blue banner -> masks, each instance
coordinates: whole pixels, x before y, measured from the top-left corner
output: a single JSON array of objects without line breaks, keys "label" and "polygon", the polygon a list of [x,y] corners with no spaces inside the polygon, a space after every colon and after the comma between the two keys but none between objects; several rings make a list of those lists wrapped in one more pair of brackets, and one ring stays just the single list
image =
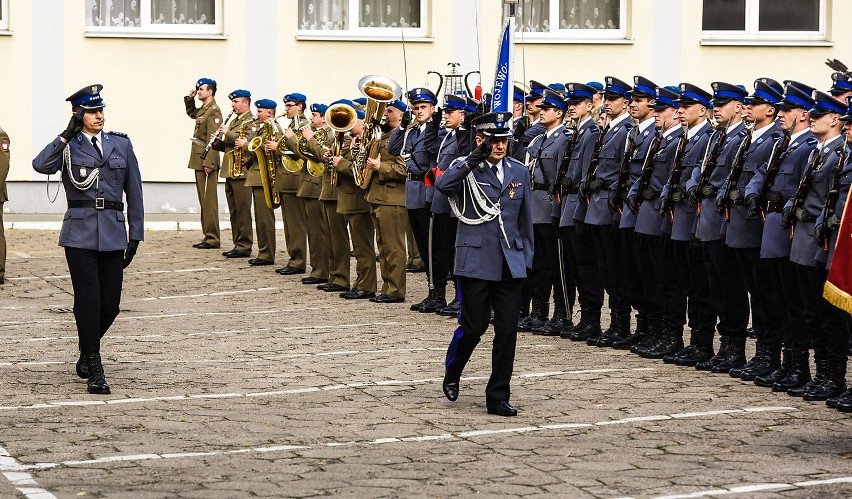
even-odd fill
[{"label": "blue banner", "polygon": [[500,39],[493,91],[492,112],[511,112],[513,99],[513,53],[514,31],[514,17],[509,17],[503,29]]}]

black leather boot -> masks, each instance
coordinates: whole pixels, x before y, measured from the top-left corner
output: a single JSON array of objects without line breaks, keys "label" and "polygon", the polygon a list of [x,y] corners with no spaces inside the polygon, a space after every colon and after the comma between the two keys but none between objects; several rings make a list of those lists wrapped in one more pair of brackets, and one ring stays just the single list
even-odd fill
[{"label": "black leather boot", "polygon": [[660,339],[657,343],[640,354],[643,358],[657,359],[661,359],[668,355],[673,355],[684,348],[683,339],[683,333],[682,329],[672,328],[663,328]]},{"label": "black leather boot", "polygon": [[434,293],[434,289],[429,289],[427,297],[421,301],[410,306],[410,310],[413,311],[420,312],[425,305],[429,303],[433,299]]},{"label": "black leather boot", "polygon": [[550,320],[546,321],[542,327],[533,331],[535,334],[547,336],[559,336],[561,332],[567,329],[569,324],[566,311],[564,305],[556,304],[554,308],[554,313]]},{"label": "black leather boot", "polygon": [[593,338],[598,339],[602,333],[600,325],[600,321],[601,309],[590,310],[586,313],[587,310],[581,310],[581,315],[586,314],[586,323],[584,327],[575,331],[569,338],[573,341],[586,341]]},{"label": "black leather boot", "polygon": [[826,401],[826,404],[830,407],[836,408],[841,411],[847,413],[852,411],[852,389],[848,389],[840,395],[831,398]]},{"label": "black leather boot", "polygon": [[642,355],[642,353],[654,346],[661,339],[662,329],[661,325],[654,322],[652,324],[649,320],[647,332],[642,340],[631,347],[631,352],[637,354]]},{"label": "black leather boot", "polygon": [[532,331],[532,327],[541,327],[547,319],[546,312],[543,311],[543,303],[537,300],[532,300],[530,312],[526,319],[519,324],[519,331],[528,332]]},{"label": "black leather boot", "polygon": [[712,345],[713,341],[713,332],[707,333],[693,328],[690,333],[690,340],[689,345],[674,355],[673,362],[675,365],[691,367],[695,366],[698,362],[705,362],[712,358],[714,354]]},{"label": "black leather boot", "polygon": [[457,318],[460,311],[460,304],[457,295],[449,304],[436,312],[438,315],[446,317],[455,317]]},{"label": "black leather boot", "polygon": [[726,358],[732,341],[732,337],[722,335],[720,338],[720,346],[718,351],[716,354],[706,361],[700,362],[695,364],[696,370],[709,371],[716,365]]},{"label": "black leather boot", "polygon": [[744,364],[736,368],[731,369],[728,373],[731,377],[740,378],[743,372],[744,371],[750,369],[754,366],[758,364],[762,361],[764,354],[764,343],[756,343],[755,355],[751,358]]},{"label": "black leather boot", "polygon": [[789,374],[792,364],[792,351],[785,348],[782,353],[782,362],[775,370],[768,374],[755,377],[754,381],[755,385],[763,387],[772,387],[778,382],[785,378]]},{"label": "black leather boot", "polygon": [[823,401],[841,394],[847,389],[845,379],[847,358],[845,356],[840,360],[826,361],[826,374],[823,382],[804,393],[803,399],[807,401]]},{"label": "black leather boot", "polygon": [[426,303],[420,308],[419,312],[424,313],[434,313],[447,306],[446,297],[446,285],[441,286],[435,285],[432,295],[432,299]]},{"label": "black leather boot", "polygon": [[745,348],[746,336],[737,336],[731,338],[731,343],[726,356],[723,360],[711,368],[711,372],[716,373],[727,373],[732,369],[740,367],[746,363],[745,352]]},{"label": "black leather boot", "polygon": [[624,339],[630,336],[630,316],[629,312],[613,312],[611,315],[611,322],[609,328],[603,332],[600,338],[595,342],[595,346],[602,347],[611,347],[616,342]]},{"label": "black leather boot", "polygon": [[805,393],[815,388],[821,384],[826,380],[827,363],[824,358],[820,360],[815,360],[815,370],[814,377],[802,385],[787,390],[787,394],[791,396],[803,397]]},{"label": "black leather boot", "polygon": [[[632,334],[614,342],[612,346],[615,349],[620,349],[629,350],[635,345],[644,340],[648,332],[648,323],[646,318],[637,316],[637,325],[636,329]],[[629,323],[629,314],[628,316],[628,325]]]},{"label": "black leather boot", "polygon": [[541,333],[544,327],[549,321],[549,302],[540,302],[539,309],[539,314],[534,321],[530,322],[530,330],[534,333]]},{"label": "black leather boot", "polygon": [[772,385],[773,392],[787,392],[789,390],[801,387],[811,380],[809,360],[809,353],[807,349],[803,351],[790,351],[790,366],[789,371],[786,376]]},{"label": "black leather boot", "polygon": [[742,371],[739,378],[746,381],[753,381],[759,376],[767,376],[779,368],[780,364],[781,344],[763,344],[762,357],[749,368]]},{"label": "black leather boot", "polygon": [[75,368],[77,376],[83,379],[87,379],[89,376],[89,372],[88,365],[85,359],[83,354],[81,353],[76,363]]},{"label": "black leather boot", "polygon": [[94,353],[90,353],[85,355],[86,362],[89,370],[89,376],[87,379],[87,389],[89,394],[110,394],[110,388],[105,379],[105,376],[100,354],[96,352]]}]

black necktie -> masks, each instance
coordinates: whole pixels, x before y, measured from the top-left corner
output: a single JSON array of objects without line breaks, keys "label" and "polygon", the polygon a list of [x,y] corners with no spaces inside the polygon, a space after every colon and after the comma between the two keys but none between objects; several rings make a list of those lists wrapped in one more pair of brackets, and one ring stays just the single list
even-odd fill
[{"label": "black necktie", "polygon": [[100,149],[97,144],[97,137],[94,137],[94,135],[91,139],[92,144],[94,148],[98,154],[99,158],[102,158],[102,153]]},{"label": "black necktie", "polygon": [[497,165],[493,165],[492,164],[491,169],[498,178],[499,180],[498,169]]}]

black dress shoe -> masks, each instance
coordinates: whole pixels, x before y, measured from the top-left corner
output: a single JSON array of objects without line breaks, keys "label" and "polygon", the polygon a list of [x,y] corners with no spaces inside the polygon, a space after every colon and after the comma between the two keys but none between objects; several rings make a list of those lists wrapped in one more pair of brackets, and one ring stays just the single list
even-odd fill
[{"label": "black dress shoe", "polygon": [[400,303],[404,302],[404,298],[398,297],[394,297],[387,294],[380,294],[368,300],[376,303]]},{"label": "black dress shoe", "polygon": [[502,416],[517,416],[517,409],[510,405],[508,401],[503,400],[498,402],[487,402],[487,413],[490,414]]},{"label": "black dress shoe", "polygon": [[88,366],[89,376],[87,379],[87,391],[91,394],[111,394],[110,388],[105,378],[104,370],[102,364],[101,358],[99,353],[93,353],[85,354],[85,360]]},{"label": "black dress shoe", "polygon": [[[349,290],[348,288],[338,284],[332,283],[329,283],[318,286],[318,288],[326,292],[344,292]],[[322,288],[319,287],[322,286]]]},{"label": "black dress shoe", "polygon": [[254,266],[265,266],[272,265],[275,263],[272,261],[266,260],[258,258],[255,258],[248,261],[249,265]]},{"label": "black dress shoe", "polygon": [[444,394],[450,402],[455,402],[459,397],[459,380],[455,379],[449,379],[445,373],[443,386],[444,390]]},{"label": "black dress shoe", "polygon": [[317,278],[319,277],[314,277],[308,276],[310,277],[305,277],[301,279],[302,284],[311,285],[316,284],[327,283],[328,281],[327,279]]},{"label": "black dress shoe", "polygon": [[76,374],[81,378],[86,380],[89,376],[89,372],[88,365],[82,353],[81,353],[77,362],[76,363]]},{"label": "black dress shoe", "polygon": [[215,246],[211,244],[206,242],[198,243],[198,244],[194,246],[198,249],[215,249],[219,248],[219,246]]},{"label": "black dress shoe", "polygon": [[426,269],[425,266],[419,265],[407,265],[406,268],[406,272],[413,273],[425,272]]},{"label": "black dress shoe", "polygon": [[375,293],[362,290],[358,290],[352,289],[352,290],[342,293],[338,296],[345,299],[367,299],[375,297]]},{"label": "black dress shoe", "polygon": [[305,269],[299,269],[288,265],[286,266],[275,270],[276,273],[283,275],[288,275],[305,274]]},{"label": "black dress shoe", "polygon": [[221,253],[227,258],[246,258],[250,256],[249,254],[243,253],[235,249],[225,252]]},{"label": "black dress shoe", "polygon": [[195,243],[191,246],[198,249],[199,245],[203,244],[203,242],[198,242],[200,243]]}]

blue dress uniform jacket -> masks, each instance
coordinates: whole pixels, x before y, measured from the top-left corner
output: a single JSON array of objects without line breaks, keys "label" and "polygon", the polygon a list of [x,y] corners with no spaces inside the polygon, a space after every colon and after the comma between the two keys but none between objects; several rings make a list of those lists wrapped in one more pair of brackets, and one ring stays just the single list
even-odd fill
[{"label": "blue dress uniform jacket", "polygon": [[[103,132],[102,159],[98,155],[91,142],[81,133],[64,145],[59,136],[41,151],[33,161],[33,170],[47,175],[62,170],[61,176],[68,201],[94,201],[97,196],[107,201],[121,202],[126,194],[127,221],[130,239],[141,241],[144,237],[144,211],[140,170],[130,139],[122,134]],[[83,207],[79,208],[68,208],[65,213],[59,239],[59,246],[102,251],[126,250],[128,238],[125,223],[125,213],[118,210]],[[99,180],[86,190],[80,191],[69,181],[69,170],[63,167],[63,152],[66,146],[70,148],[71,160],[70,174],[78,181],[86,180],[79,173],[84,169],[89,176],[95,168],[99,168]]]},{"label": "blue dress uniform jacket", "polygon": [[[465,134],[469,131],[462,129],[443,129],[446,131],[438,134],[441,138],[437,158],[437,168],[442,171],[446,171],[454,160],[460,156],[459,145],[459,134]],[[432,213],[439,214],[451,214],[448,198],[442,193],[432,187],[433,192],[431,209]]]},{"label": "blue dress uniform jacket", "polygon": [[[477,217],[472,200],[464,188],[465,177],[473,175],[476,183],[491,202],[500,202],[501,216],[508,242],[504,238],[498,219],[476,225],[468,225],[459,219],[455,245],[456,249],[454,275],[491,281],[500,281],[502,277],[503,261],[507,263],[513,278],[526,278],[528,268],[532,268],[533,250],[533,224],[531,212],[531,192],[529,171],[523,164],[511,158],[504,158],[503,163],[504,180],[502,184],[486,162],[471,170],[465,163],[466,156],[456,160],[446,172],[437,179],[435,187],[449,197],[454,197],[460,209],[466,208],[463,215],[472,218]],[[502,249],[501,253],[494,251],[498,247]]]},{"label": "blue dress uniform jacket", "polygon": [[388,150],[391,155],[400,155],[405,160],[409,175],[406,185],[406,209],[421,209],[427,206],[426,192],[423,180],[425,174],[436,165],[438,142],[437,131],[428,122],[423,125],[405,129],[399,128],[393,132],[388,145]]},{"label": "blue dress uniform jacket", "polygon": [[[709,183],[717,190],[722,188],[730,172],[730,169],[739,146],[748,134],[743,123],[739,121],[728,134],[717,159],[716,166],[709,179]],[[716,211],[716,195],[703,197],[701,201],[700,213],[697,217],[695,229],[695,236],[701,241],[712,241],[721,239],[723,234],[723,216]],[[687,185],[691,188],[698,185],[701,173],[701,168],[694,168],[692,177]],[[713,148],[720,133],[718,130],[710,141],[709,148]]]},{"label": "blue dress uniform jacket", "polygon": [[534,224],[551,224],[554,208],[554,202],[549,193],[556,178],[559,166],[563,159],[567,146],[571,139],[571,133],[562,126],[553,132],[549,137],[545,134],[541,134],[532,141],[527,148],[526,164],[531,168],[531,176],[533,183],[539,186],[531,185],[532,215]]},{"label": "blue dress uniform jacket", "polygon": [[560,205],[555,208],[561,209],[560,222],[560,227],[575,225],[575,219],[581,221],[585,220],[586,208],[585,201],[581,202],[577,193],[580,183],[586,174],[600,130],[593,119],[589,118],[575,131],[578,135],[571,153],[566,176],[570,180],[569,193],[562,196]]},{"label": "blue dress uniform jacket", "polygon": [[[656,129],[653,124],[639,132],[637,127],[630,133],[637,133],[635,140],[635,150],[633,155],[629,162],[629,177],[627,181],[628,188],[634,184],[639,178],[644,160],[653,138]],[[625,200],[622,204],[622,211],[619,223],[619,228],[634,228],[636,221],[636,214],[632,213],[627,206],[626,201],[627,193],[623,193]]]},{"label": "blue dress uniform jacket", "polygon": [[609,128],[605,134],[598,155],[598,165],[595,177],[599,185],[596,189],[589,193],[590,198],[585,217],[585,223],[593,225],[611,225],[616,219],[614,214],[610,212],[608,205],[609,191],[610,186],[618,181],[621,164],[624,156],[624,150],[629,132],[633,127],[630,117]]},{"label": "blue dress uniform jacket", "polygon": [[630,189],[630,195],[637,195],[637,203],[641,203],[637,214],[634,230],[638,233],[655,236],[661,235],[663,218],[660,214],[661,199],[660,195],[671,172],[680,139],[683,134],[683,128],[677,125],[677,128],[669,134],[663,136],[657,153],[650,159],[652,172],[650,177],[648,186],[656,195],[651,199],[642,199],[641,193],[638,192],[639,186],[638,179]]},{"label": "blue dress uniform jacket", "polygon": [[532,141],[534,139],[540,135],[546,133],[546,127],[538,121],[525,130],[519,141],[512,138],[511,144],[512,146],[512,157],[520,162],[524,162],[527,148]]},{"label": "blue dress uniform jacket", "polygon": [[[670,235],[671,239],[675,241],[690,241],[694,236],[695,209],[689,202],[686,195],[688,183],[695,169],[700,167],[713,131],[709,121],[705,121],[686,144],[681,165],[681,174],[679,188],[682,197],[680,201],[673,203],[672,210],[672,220],[670,221],[667,213],[663,218],[662,231]],[[669,196],[668,187],[668,179],[661,195],[661,199],[665,199]]]},{"label": "blue dress uniform jacket", "polygon": [[[794,196],[811,153],[819,142],[808,129],[803,134],[792,140],[783,154],[773,185],[769,187],[768,192],[777,192],[782,205]],[[761,247],[761,258],[789,258],[790,254],[791,242],[789,231],[786,227],[781,227],[782,212],[778,211],[766,212],[762,230]],[[764,163],[758,168],[746,189],[746,196],[760,193],[766,176],[768,163]]]},{"label": "blue dress uniform jacket", "polygon": [[[839,222],[843,215],[852,180],[852,162],[849,161],[850,156],[847,156],[846,164],[841,174],[839,194],[835,208],[835,217],[837,217],[837,226],[831,232],[828,244],[829,251],[826,256],[826,268],[828,268],[831,264],[838,236]],[[818,218],[817,223],[824,223],[822,215]]]},{"label": "blue dress uniform jacket", "polygon": [[[820,154],[809,189],[802,207],[810,219],[806,221],[796,221],[794,237],[791,246],[790,261],[805,266],[816,267],[818,262],[825,262],[825,254],[814,236],[815,222],[822,212],[831,184],[832,178],[836,171],[841,150],[844,146],[842,133],[811,154],[808,161],[808,165],[818,150]],[[786,204],[792,207],[792,199]],[[806,170],[803,175],[807,174]]]},{"label": "blue dress uniform jacket", "polygon": [[[743,152],[743,168],[735,189],[739,191],[741,201],[736,204],[731,204],[729,210],[729,220],[726,235],[726,244],[733,248],[756,248],[760,247],[762,236],[762,225],[759,213],[748,218],[745,206],[742,202],[749,182],[755,175],[757,169],[768,161],[775,141],[782,136],[780,127],[777,122],[773,122],[765,132],[757,140],[753,140],[748,149]],[[718,199],[723,199],[727,195],[724,188],[718,193]]]}]

